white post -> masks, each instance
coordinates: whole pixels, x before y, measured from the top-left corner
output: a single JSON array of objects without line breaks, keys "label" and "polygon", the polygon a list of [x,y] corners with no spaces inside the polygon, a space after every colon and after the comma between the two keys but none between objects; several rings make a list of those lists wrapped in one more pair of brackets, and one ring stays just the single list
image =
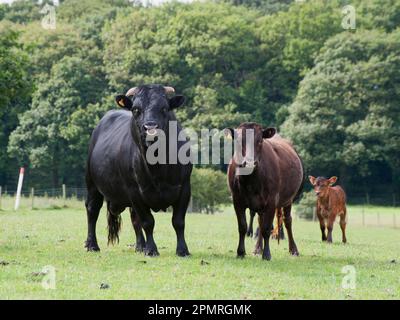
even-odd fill
[{"label": "white post", "polygon": [[20,204],[21,194],[22,187],[24,174],[24,169],[22,166],[20,169],[18,184],[16,197],[15,206],[14,210],[18,210]]}]

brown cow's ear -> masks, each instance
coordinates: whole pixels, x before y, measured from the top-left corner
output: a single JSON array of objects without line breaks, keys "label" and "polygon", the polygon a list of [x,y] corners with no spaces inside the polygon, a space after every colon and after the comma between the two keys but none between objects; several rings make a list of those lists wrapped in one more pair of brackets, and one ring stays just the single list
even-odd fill
[{"label": "brown cow's ear", "polygon": [[310,176],[308,177],[311,184],[314,185],[315,185],[316,178],[312,176]]},{"label": "brown cow's ear", "polygon": [[230,128],[225,128],[224,131],[224,135],[227,137],[231,137],[233,140],[234,136],[234,129]]},{"label": "brown cow's ear", "polygon": [[329,183],[331,186],[335,184],[337,180],[337,178],[338,177],[334,176],[329,179]]},{"label": "brown cow's ear", "polygon": [[268,129],[263,129],[263,135],[262,135],[264,139],[271,138],[276,134],[276,129],[274,128],[266,128]]},{"label": "brown cow's ear", "polygon": [[133,104],[132,100],[127,97],[128,96],[123,95],[119,95],[115,97],[116,102],[118,106],[124,109],[131,110],[133,105]]}]

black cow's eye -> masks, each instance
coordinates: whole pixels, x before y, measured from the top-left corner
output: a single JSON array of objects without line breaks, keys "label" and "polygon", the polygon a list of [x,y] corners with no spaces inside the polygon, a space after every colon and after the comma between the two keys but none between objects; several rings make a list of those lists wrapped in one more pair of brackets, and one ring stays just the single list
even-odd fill
[{"label": "black cow's eye", "polygon": [[132,109],[132,113],[136,116],[138,116],[140,113],[140,109],[136,107],[133,107]]}]

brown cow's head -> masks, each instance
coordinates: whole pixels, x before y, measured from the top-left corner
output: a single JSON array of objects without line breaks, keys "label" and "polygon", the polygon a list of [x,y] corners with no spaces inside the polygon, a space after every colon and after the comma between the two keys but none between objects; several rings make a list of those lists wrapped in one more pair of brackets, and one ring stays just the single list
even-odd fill
[{"label": "brown cow's head", "polygon": [[334,185],[337,180],[337,179],[336,175],[328,179],[324,177],[318,177],[316,178],[312,176],[308,176],[311,183],[314,187],[314,190],[317,197],[322,198],[326,196],[328,192],[330,186]]},{"label": "brown cow's head", "polygon": [[256,123],[247,122],[242,124],[236,129],[228,128],[224,131],[235,139],[235,151],[233,156],[233,160],[239,168],[256,168],[260,160],[262,145],[264,139],[270,138],[274,136],[276,132],[276,128],[267,128],[263,129],[262,126]]}]

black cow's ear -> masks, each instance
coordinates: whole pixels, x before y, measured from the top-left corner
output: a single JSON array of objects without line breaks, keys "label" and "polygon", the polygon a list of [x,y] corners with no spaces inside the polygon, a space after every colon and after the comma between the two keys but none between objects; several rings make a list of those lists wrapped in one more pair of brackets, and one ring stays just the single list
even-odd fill
[{"label": "black cow's ear", "polygon": [[117,95],[115,98],[116,102],[118,106],[124,109],[131,110],[133,105],[133,104],[132,100],[127,97],[128,96],[122,95]]},{"label": "black cow's ear", "polygon": [[271,138],[276,134],[276,129],[274,128],[266,128],[268,129],[263,129],[263,135],[262,135],[264,139]]},{"label": "black cow's ear", "polygon": [[172,110],[181,106],[185,101],[185,97],[181,95],[177,95],[169,99],[169,106],[170,110]]}]

